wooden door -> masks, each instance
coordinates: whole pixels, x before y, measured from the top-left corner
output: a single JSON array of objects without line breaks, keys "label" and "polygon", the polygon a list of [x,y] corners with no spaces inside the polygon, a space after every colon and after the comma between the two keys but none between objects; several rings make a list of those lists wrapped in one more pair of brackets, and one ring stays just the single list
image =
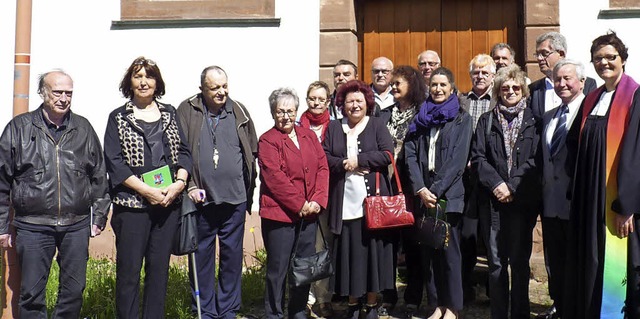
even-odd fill
[{"label": "wooden door", "polygon": [[517,53],[516,62],[522,63],[521,49],[523,45],[523,28],[519,27],[522,15],[522,1],[506,0],[365,0],[357,2],[357,12],[360,77],[367,83],[371,81],[371,63],[374,58],[384,55],[394,61],[394,66],[405,65],[417,67],[417,55],[425,50],[433,50],[439,53],[441,60],[441,65],[452,70],[458,87],[461,92],[468,92],[471,88],[468,69],[470,60],[479,53],[488,53],[494,44],[500,42],[509,43]]}]

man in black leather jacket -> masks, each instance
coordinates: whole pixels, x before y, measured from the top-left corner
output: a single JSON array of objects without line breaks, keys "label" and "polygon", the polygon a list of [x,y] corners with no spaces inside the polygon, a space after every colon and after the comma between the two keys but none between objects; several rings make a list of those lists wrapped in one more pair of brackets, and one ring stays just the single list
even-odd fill
[{"label": "man in black leather jacket", "polygon": [[[58,69],[41,75],[37,89],[44,102],[37,110],[15,117],[5,128],[0,140],[0,247],[16,247],[22,277],[19,304],[20,318],[46,318],[45,290],[52,260],[57,250],[60,269],[60,285],[57,303],[52,318],[79,318],[82,304],[82,294],[85,287],[89,237],[99,235],[105,226],[110,202],[104,160],[99,140],[91,125],[85,118],[70,112],[73,82],[69,75]],[[12,219],[9,213],[10,204],[15,211]]]}]

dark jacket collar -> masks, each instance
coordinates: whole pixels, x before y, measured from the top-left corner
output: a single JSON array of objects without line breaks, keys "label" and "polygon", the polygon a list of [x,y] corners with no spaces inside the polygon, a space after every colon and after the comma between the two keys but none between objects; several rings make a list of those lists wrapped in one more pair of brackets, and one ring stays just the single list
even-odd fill
[{"label": "dark jacket collar", "polygon": [[[237,102],[229,97],[228,96],[224,107],[228,111],[233,111],[236,121],[237,126],[238,126],[249,121],[249,117],[248,116],[243,109],[239,106]],[[201,113],[205,113],[205,105],[204,105],[202,93],[198,93],[189,98],[188,101],[192,108]]]}]

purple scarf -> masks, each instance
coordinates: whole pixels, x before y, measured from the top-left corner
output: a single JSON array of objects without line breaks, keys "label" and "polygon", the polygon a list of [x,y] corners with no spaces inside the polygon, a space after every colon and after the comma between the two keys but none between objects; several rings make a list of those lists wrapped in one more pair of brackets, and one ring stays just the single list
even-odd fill
[{"label": "purple scarf", "polygon": [[418,113],[415,117],[413,122],[409,126],[408,133],[413,133],[419,130],[426,130],[431,128],[448,122],[454,119],[458,113],[460,108],[458,96],[454,93],[446,100],[440,104],[436,104],[430,96],[421,106]]}]

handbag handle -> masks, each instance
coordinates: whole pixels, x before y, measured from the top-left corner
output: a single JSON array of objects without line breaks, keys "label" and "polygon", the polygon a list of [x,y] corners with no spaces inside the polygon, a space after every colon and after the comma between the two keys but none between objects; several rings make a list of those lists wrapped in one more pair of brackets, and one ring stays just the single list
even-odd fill
[{"label": "handbag handle", "polygon": [[[300,234],[302,230],[304,219],[300,220],[298,235],[297,233],[296,239],[290,259],[291,259],[295,258],[295,254],[297,250]],[[325,250],[328,250],[328,244],[326,240],[322,229],[322,225],[318,222],[318,228],[319,228]]]},{"label": "handbag handle", "polygon": [[[389,155],[393,169],[396,183],[398,190],[398,194],[403,194],[403,192],[399,177],[398,171],[396,166],[394,157],[390,151],[385,151],[385,153]],[[376,171],[376,196],[380,196],[380,173]]]}]

